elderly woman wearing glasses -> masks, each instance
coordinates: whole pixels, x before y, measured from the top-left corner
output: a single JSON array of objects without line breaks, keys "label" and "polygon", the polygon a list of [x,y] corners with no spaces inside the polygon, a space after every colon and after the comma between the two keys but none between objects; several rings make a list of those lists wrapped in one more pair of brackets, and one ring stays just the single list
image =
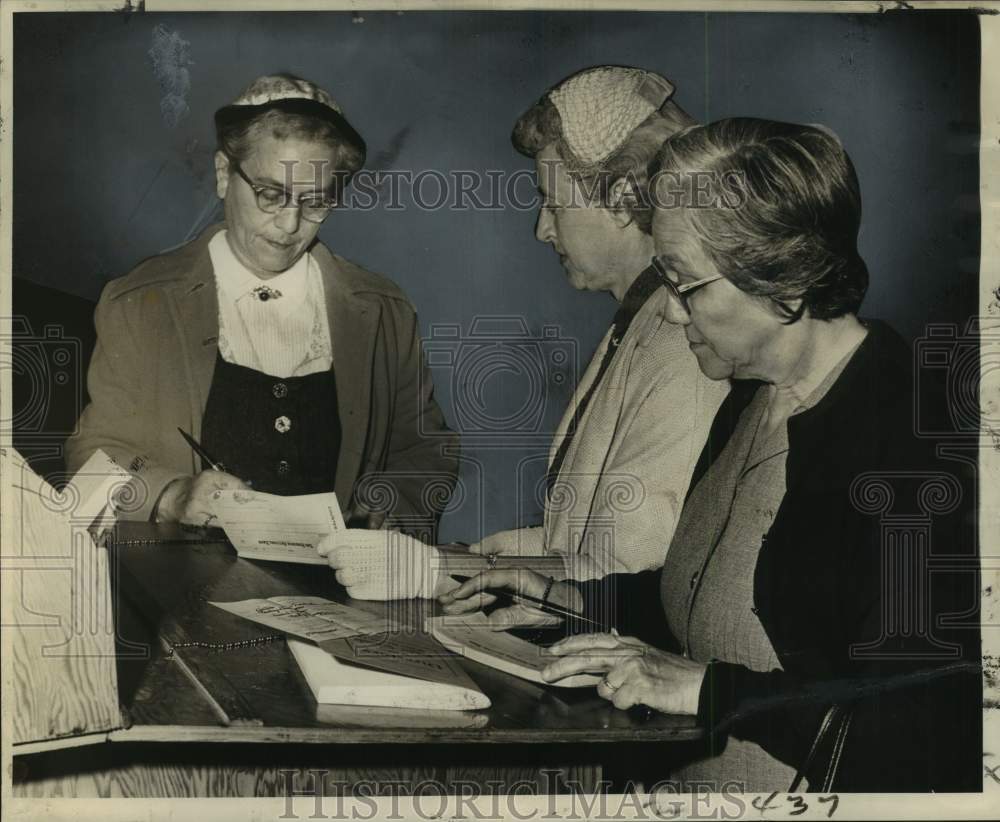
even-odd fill
[{"label": "elderly woman wearing glasses", "polygon": [[[397,285],[330,252],[316,239],[320,226],[365,158],[365,144],[329,94],[312,83],[286,74],[258,78],[231,104],[217,111],[216,189],[224,204],[225,219],[182,248],[151,258],[106,287],[96,312],[98,340],[88,379],[91,400],[67,449],[68,468],[75,471],[97,447],[105,450],[136,476],[135,516],[200,525],[211,521],[211,495],[216,489],[245,486],[282,495],[336,490],[345,512],[373,525],[358,491],[358,478],[380,476],[393,485],[394,516],[404,516],[424,533],[434,520],[433,499],[454,483],[458,461],[442,447],[456,444],[433,397],[423,362],[414,309]],[[190,432],[221,470],[214,470],[194,455],[177,428]],[[425,483],[433,483],[438,494],[425,494]]]},{"label": "elderly woman wearing glasses", "polygon": [[[665,143],[655,175],[654,266],[673,295],[670,319],[682,328],[703,372],[712,379],[736,379],[712,426],[706,469],[690,492],[660,573],[617,575],[586,584],[553,583],[529,570],[490,570],[442,597],[447,613],[479,608],[478,591],[506,587],[595,616],[619,631],[574,636],[554,645],[545,677],[552,681],[585,671],[604,675],[597,693],[623,709],[640,704],[668,713],[696,715],[711,733],[703,751],[669,777],[683,784],[755,791],[788,790],[798,772],[814,790],[875,791],[981,790],[981,739],[977,555],[972,516],[975,497],[961,462],[937,459],[932,445],[913,435],[913,353],[884,323],[856,316],[868,284],[868,270],[857,249],[862,204],[854,167],[837,139],[821,128],[737,118],[690,129]],[[519,617],[515,611],[490,616],[502,624]]]}]

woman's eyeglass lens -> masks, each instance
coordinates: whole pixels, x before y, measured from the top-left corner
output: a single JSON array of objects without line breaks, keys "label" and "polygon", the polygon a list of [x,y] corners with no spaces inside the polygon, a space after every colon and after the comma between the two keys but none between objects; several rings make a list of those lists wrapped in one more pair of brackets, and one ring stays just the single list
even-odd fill
[{"label": "woman's eyeglass lens", "polygon": [[[261,185],[253,182],[245,173],[238,162],[230,160],[238,174],[254,192],[258,208],[265,213],[274,213],[283,208],[289,207],[293,202],[293,195],[282,189]],[[294,204],[299,207],[302,218],[310,222],[321,223],[328,215],[336,203],[331,199],[316,195],[302,195]]]},{"label": "woman's eyeglass lens", "polygon": [[667,273],[669,267],[659,256],[653,256],[651,266],[656,272],[664,286],[669,290],[686,313],[690,315],[688,300],[690,294],[698,289],[723,278],[722,274],[712,275],[684,285],[680,285],[670,278]]}]

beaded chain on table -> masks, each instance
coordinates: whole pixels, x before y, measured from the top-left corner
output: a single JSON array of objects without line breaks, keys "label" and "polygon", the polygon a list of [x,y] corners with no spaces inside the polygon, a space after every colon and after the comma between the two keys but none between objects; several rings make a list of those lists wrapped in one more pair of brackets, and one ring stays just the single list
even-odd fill
[{"label": "beaded chain on table", "polygon": [[[256,646],[285,638],[285,634],[274,634],[255,638],[231,642],[217,643],[194,641],[170,644],[166,649],[166,658],[171,658],[177,649],[193,647],[203,648],[220,652]],[[134,538],[117,540],[116,547],[137,547],[142,546],[161,545],[169,541],[161,538]],[[176,541],[186,545],[217,544],[218,538],[204,538],[200,539],[185,539]]]}]

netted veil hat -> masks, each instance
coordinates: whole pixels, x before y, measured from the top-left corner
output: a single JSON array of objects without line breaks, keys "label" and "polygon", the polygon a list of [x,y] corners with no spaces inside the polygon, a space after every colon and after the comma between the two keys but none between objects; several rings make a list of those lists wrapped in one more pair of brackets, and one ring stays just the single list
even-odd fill
[{"label": "netted veil hat", "polygon": [[243,90],[232,103],[219,109],[215,114],[216,127],[220,131],[249,120],[265,111],[273,109],[292,114],[306,115],[324,120],[333,126],[340,137],[364,155],[366,149],[365,142],[358,133],[347,121],[340,106],[329,93],[310,81],[288,74],[276,74],[259,77]]},{"label": "netted veil hat", "polygon": [[642,69],[623,66],[599,66],[581,71],[564,80],[548,92],[547,96],[560,115],[564,146],[572,156],[565,158],[583,166],[595,166],[604,161],[623,145],[633,130],[668,101],[674,93],[674,85],[661,75]]}]

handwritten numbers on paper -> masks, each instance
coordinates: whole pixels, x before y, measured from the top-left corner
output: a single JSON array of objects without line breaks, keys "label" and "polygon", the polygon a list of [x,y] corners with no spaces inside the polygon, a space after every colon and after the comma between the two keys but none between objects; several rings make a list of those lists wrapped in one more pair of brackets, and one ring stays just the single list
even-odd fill
[{"label": "handwritten numbers on paper", "polygon": [[[764,797],[755,797],[752,801],[752,806],[763,814],[769,810],[787,810],[789,816],[797,816],[806,812],[809,808],[808,802],[800,795],[785,795],[783,802],[779,797],[779,792],[775,791]],[[839,796],[834,794],[815,797],[820,805],[830,805],[827,815],[827,819],[833,817],[839,805]]]},{"label": "handwritten numbers on paper", "polygon": [[752,806],[757,810],[763,812],[774,809],[777,807],[775,800],[778,795],[777,790],[769,794],[766,798],[756,797],[752,800]]}]

